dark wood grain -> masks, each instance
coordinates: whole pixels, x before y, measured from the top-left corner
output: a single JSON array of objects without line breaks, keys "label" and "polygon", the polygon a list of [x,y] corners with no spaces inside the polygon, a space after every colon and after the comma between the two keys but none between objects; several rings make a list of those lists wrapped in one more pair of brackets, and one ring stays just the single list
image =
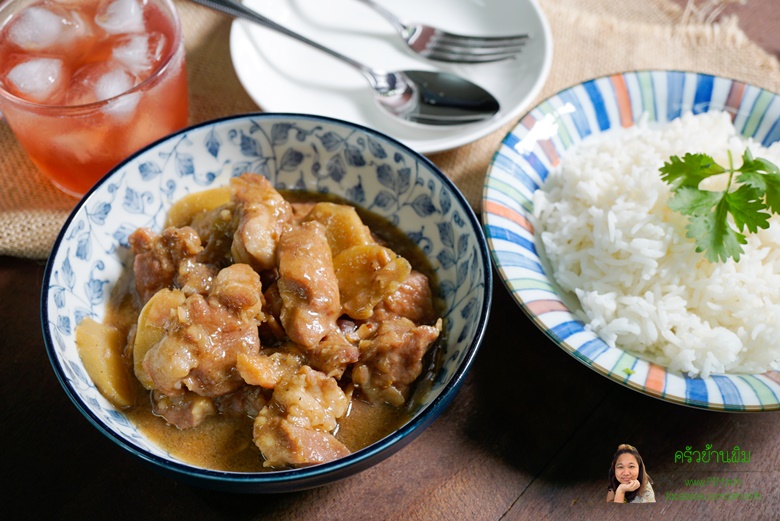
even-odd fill
[{"label": "dark wood grain", "polygon": [[[605,503],[607,470],[616,445],[627,442],[640,448],[654,481],[658,504],[639,506],[631,513],[639,518],[680,519],[777,519],[780,502],[780,413],[743,414],[707,412],[665,403],[612,383],[551,344],[529,321],[519,319],[518,310],[500,281],[496,286],[488,336],[460,392],[445,413],[413,443],[374,468],[332,485],[304,492],[263,496],[223,494],[190,487],[162,475],[109,441],[76,410],[54,375],[43,344],[39,315],[39,298],[44,267],[41,262],[0,257],[0,399],[3,415],[0,443],[4,450],[2,512],[9,519],[129,519],[246,520],[253,519],[470,520],[600,518],[605,520],[623,518],[626,512]],[[777,5],[775,0],[750,0],[748,8],[729,7],[739,13],[742,28],[770,53],[780,57]],[[753,454],[750,464],[681,466],[673,461],[674,452],[688,446],[703,447],[707,442],[722,450],[738,445]],[[759,492],[760,501],[672,501],[669,495],[698,490],[685,484],[685,479],[739,480],[741,485],[711,485],[697,489],[709,493]]]}]

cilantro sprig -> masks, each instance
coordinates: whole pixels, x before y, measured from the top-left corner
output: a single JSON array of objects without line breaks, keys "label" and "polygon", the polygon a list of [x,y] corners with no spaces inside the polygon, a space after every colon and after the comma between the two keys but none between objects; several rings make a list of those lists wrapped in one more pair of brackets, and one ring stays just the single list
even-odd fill
[{"label": "cilantro sprig", "polygon": [[[771,213],[780,214],[780,167],[765,159],[753,157],[747,148],[742,157],[743,165],[734,169],[732,156],[729,150],[729,167],[718,164],[711,156],[699,153],[687,153],[683,157],[673,156],[660,169],[662,180],[669,184],[672,194],[667,204],[670,208],[688,217],[686,237],[696,240],[696,252],[703,252],[710,262],[725,262],[732,257],[737,262],[743,252],[741,245],[746,244],[745,229],[752,233],[768,228]],[[728,174],[726,189],[722,191],[703,190],[698,187],[704,179],[721,174]]]}]

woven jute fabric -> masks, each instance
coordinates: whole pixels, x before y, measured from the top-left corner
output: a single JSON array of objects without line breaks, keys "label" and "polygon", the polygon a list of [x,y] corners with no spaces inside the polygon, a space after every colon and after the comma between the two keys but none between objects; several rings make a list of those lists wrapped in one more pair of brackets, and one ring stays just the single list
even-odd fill
[{"label": "woven jute fabric", "polygon": [[[551,28],[553,39],[553,60],[550,74],[535,103],[565,88],[591,78],[628,70],[653,68],[689,70],[731,77],[776,92],[780,91],[780,63],[745,36],[734,17],[698,22],[671,0],[538,0]],[[62,193],[45,179],[25,155],[6,123],[1,121],[0,129],[0,255],[45,259],[77,200]],[[190,123],[196,123],[225,116],[262,110],[245,92],[234,71],[229,50],[230,18],[184,0],[176,0],[185,33],[191,106]],[[429,156],[458,186],[475,209],[479,210],[484,179],[491,157],[504,137],[516,125],[515,120],[490,135],[468,145]]]}]

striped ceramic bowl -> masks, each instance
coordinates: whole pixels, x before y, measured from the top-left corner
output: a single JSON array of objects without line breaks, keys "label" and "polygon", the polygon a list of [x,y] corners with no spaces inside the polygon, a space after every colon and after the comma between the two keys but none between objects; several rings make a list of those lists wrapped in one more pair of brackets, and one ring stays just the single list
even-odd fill
[{"label": "striped ceramic bowl", "polygon": [[686,112],[727,111],[741,134],[766,146],[780,139],[780,95],[731,79],[698,73],[675,71],[645,70],[600,77],[569,88],[545,100],[527,113],[501,143],[489,166],[483,194],[483,225],[499,275],[523,311],[554,342],[584,364],[601,374],[632,389],[669,402],[700,408],[725,411],[761,411],[780,410],[780,373],[772,370],[762,374],[724,374],[701,378],[692,378],[608,345],[584,326],[569,309],[555,288],[536,247],[533,225],[533,194],[541,185],[552,168],[586,137],[612,128],[633,126],[641,116],[660,123],[676,119]]}]

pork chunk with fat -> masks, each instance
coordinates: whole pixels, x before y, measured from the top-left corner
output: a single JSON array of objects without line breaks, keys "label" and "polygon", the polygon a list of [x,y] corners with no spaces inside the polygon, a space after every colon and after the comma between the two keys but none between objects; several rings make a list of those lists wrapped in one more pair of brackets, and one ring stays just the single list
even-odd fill
[{"label": "pork chunk with fat", "polygon": [[433,326],[418,326],[409,319],[400,317],[390,319],[366,329],[371,334],[359,343],[360,360],[352,370],[352,380],[373,403],[385,402],[398,407],[402,406],[408,397],[410,386],[422,372],[422,358],[441,333],[441,319]]},{"label": "pork chunk with fat", "polygon": [[266,390],[258,386],[246,385],[234,392],[220,397],[215,400],[219,414],[234,417],[245,417],[254,418],[267,403],[269,398],[266,394]]},{"label": "pork chunk with fat", "polygon": [[436,317],[431,290],[428,277],[419,271],[412,270],[403,283],[390,295],[377,305],[374,311],[374,315],[371,320],[379,322],[395,317],[402,317],[407,318],[418,324],[432,324]]},{"label": "pork chunk with fat", "polygon": [[305,365],[298,372],[286,376],[277,384],[270,402],[256,417],[253,432],[254,441],[265,458],[264,467],[280,467],[289,465],[302,466],[328,462],[351,453],[331,432],[336,428],[338,419],[346,413],[349,400],[334,379]]},{"label": "pork chunk with fat", "polygon": [[217,409],[214,404],[211,398],[201,396],[191,392],[187,392],[181,395],[172,397],[155,391],[152,395],[153,412],[157,415],[162,417],[170,424],[175,426],[180,429],[188,429],[197,426],[208,417],[217,413]]},{"label": "pork chunk with fat", "polygon": [[235,204],[234,216],[238,221],[231,248],[231,254],[234,261],[248,264],[259,271],[275,268],[276,250],[281,234],[292,220],[293,211],[291,206],[264,176],[259,175],[245,174],[231,180],[231,197]]},{"label": "pork chunk with fat", "polygon": [[359,360],[359,350],[356,344],[349,341],[341,331],[337,331],[328,334],[313,348],[303,350],[309,365],[314,368],[324,373],[337,379],[341,379],[347,368]]},{"label": "pork chunk with fat", "polygon": [[194,259],[202,249],[200,238],[194,229],[189,227],[177,228],[170,227],[159,234],[147,228],[139,228],[129,236],[128,240],[135,257],[133,267],[136,283],[136,291],[144,304],[160,289],[173,287],[179,272],[180,264],[185,263],[189,266],[187,271],[195,271],[188,265],[194,263]]},{"label": "pork chunk with fat", "polygon": [[188,297],[181,306],[171,312],[173,318],[166,326],[165,334],[159,342],[145,353],[143,360],[143,369],[152,381],[153,388],[168,396],[179,396],[188,390],[202,396],[214,397],[234,391],[245,384],[236,367],[239,354],[253,354],[259,351],[258,323],[262,318],[262,295],[259,277],[249,266],[236,264],[222,270],[217,277],[212,291],[207,298],[199,294]]},{"label": "pork chunk with fat", "polygon": [[239,373],[248,384],[268,389],[274,389],[283,378],[298,371],[303,365],[303,357],[294,352],[277,351],[270,353],[247,354],[243,353],[238,355],[237,366]]},{"label": "pork chunk with fat", "polygon": [[279,277],[277,284],[282,304],[280,315],[280,321],[290,339],[294,342],[306,347],[312,347],[318,343],[329,333],[337,329],[336,321],[341,313],[338,281],[335,274],[331,253],[322,225],[314,220],[289,229],[282,235],[278,249],[278,263]]}]

